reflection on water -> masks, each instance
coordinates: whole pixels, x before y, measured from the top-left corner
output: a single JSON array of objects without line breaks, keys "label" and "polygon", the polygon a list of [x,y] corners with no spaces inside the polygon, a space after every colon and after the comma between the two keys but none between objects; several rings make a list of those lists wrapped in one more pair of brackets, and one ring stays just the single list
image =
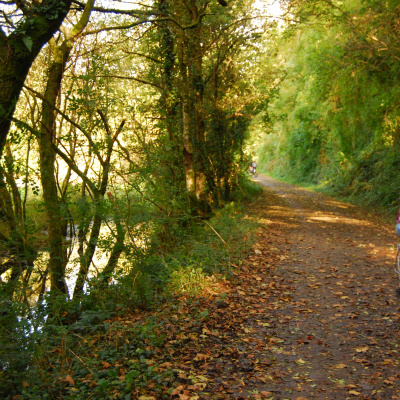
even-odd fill
[{"label": "reflection on water", "polygon": [[[114,224],[108,222],[107,225],[103,225],[100,231],[98,242],[88,273],[87,278],[89,280],[94,277],[98,276],[107,264],[114,241],[112,231],[115,227]],[[80,266],[80,257],[78,253],[79,243],[77,236],[74,236],[74,231],[70,237],[70,230],[69,228],[68,233],[69,238],[68,261],[65,272],[65,279],[70,299],[72,297]],[[49,259],[49,251],[41,251],[34,263],[34,269],[39,275],[43,275],[46,270]],[[30,292],[30,301],[33,305],[38,299],[38,290],[32,289]],[[123,253],[119,259],[119,264],[123,264],[127,260]],[[50,280],[47,278],[46,285],[46,291],[50,291]],[[143,245],[143,241],[135,240],[135,245]],[[84,289],[83,287],[85,293],[87,289],[87,284],[85,282]],[[74,228],[75,234],[77,231],[77,225]],[[87,237],[89,238],[90,231]]]}]

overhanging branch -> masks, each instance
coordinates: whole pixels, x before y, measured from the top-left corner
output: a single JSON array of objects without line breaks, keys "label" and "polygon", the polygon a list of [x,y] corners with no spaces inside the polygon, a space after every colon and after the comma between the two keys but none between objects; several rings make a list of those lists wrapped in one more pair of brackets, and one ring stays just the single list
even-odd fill
[{"label": "overhanging branch", "polygon": [[162,90],[165,90],[163,89],[165,88],[160,85],[147,81],[138,78],[126,76],[112,75],[98,75],[98,77],[107,78],[124,79],[128,80],[132,80],[145,84],[156,87]]}]

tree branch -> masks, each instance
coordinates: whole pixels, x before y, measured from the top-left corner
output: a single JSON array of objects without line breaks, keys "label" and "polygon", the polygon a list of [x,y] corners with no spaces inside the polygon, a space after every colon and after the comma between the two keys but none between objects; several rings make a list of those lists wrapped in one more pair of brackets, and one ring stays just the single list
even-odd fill
[{"label": "tree branch", "polygon": [[98,77],[100,77],[107,78],[105,77],[112,78],[121,79],[132,80],[145,84],[156,87],[162,90],[165,88],[157,84],[143,80],[138,78],[132,77],[123,76],[113,75],[98,75]]},{"label": "tree branch", "polygon": [[[63,152],[53,143],[52,146],[54,150],[78,176],[89,186],[92,191],[92,193],[96,193],[98,189],[96,187],[92,181],[79,169],[70,157],[69,157]],[[17,119],[13,117],[12,120],[17,126],[21,126],[29,131],[36,137],[40,137],[41,133],[35,129],[25,122]],[[58,140],[60,139],[55,138]]]},{"label": "tree branch", "polygon": [[[94,7],[93,10],[94,12],[107,13],[136,16],[148,16],[157,15],[157,11],[155,10],[148,11],[140,10],[125,10],[109,8],[99,7]],[[85,7],[85,4],[77,0],[74,0],[71,2],[77,5],[82,9]]]},{"label": "tree branch", "polygon": [[78,130],[82,132],[89,142],[89,143],[92,147],[94,152],[102,166],[104,167],[104,162],[98,150],[96,145],[93,141],[89,133],[83,128],[69,117],[62,111],[53,104],[52,104],[45,99],[41,94],[33,89],[28,87],[24,85],[25,88],[33,93],[39,98],[43,101],[45,102],[58,113],[68,122],[78,129]]}]

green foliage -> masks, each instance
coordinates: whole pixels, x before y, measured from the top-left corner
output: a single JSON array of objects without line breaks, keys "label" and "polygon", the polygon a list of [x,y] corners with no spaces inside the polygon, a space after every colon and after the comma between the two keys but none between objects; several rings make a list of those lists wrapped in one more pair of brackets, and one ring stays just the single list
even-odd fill
[{"label": "green foliage", "polygon": [[233,199],[238,202],[250,202],[262,193],[263,189],[259,184],[255,182],[250,180],[248,176],[248,165],[246,164],[244,173],[238,177],[238,184],[233,194]]},{"label": "green foliage", "polygon": [[[191,230],[181,229],[181,241],[176,244],[175,251],[166,254],[154,253],[148,257],[143,253],[134,256],[117,270],[112,284],[104,286],[99,277],[88,280],[86,295],[66,302],[64,297],[48,297],[33,314],[37,321],[23,319],[28,325],[15,324],[14,334],[10,336],[10,323],[2,325],[9,334],[1,336],[3,341],[14,342],[14,347],[4,347],[4,360],[15,351],[14,360],[18,365],[3,370],[1,389],[5,399],[19,394],[22,398],[48,398],[61,395],[65,398],[85,398],[89,396],[100,399],[118,393],[121,398],[127,398],[133,390],[140,392],[148,387],[150,381],[160,398],[168,398],[168,392],[176,377],[177,371],[159,367],[155,359],[163,347],[163,322],[150,319],[142,323],[124,326],[118,323],[118,314],[154,307],[158,308],[173,294],[183,294],[187,296],[200,296],[208,290],[212,275],[228,275],[232,263],[236,262],[248,249],[251,244],[251,232],[257,224],[244,216],[242,205],[229,203],[209,220],[191,224]],[[208,310],[200,310],[196,317],[199,321],[208,319]],[[47,316],[47,322],[43,325],[43,316]],[[21,352],[21,340],[25,344]],[[19,310],[19,314],[24,314],[25,310]],[[15,307],[16,303],[8,303]]]},{"label": "green foliage", "polygon": [[12,392],[14,387],[22,385],[21,376],[25,374],[26,370],[32,359],[32,355],[34,347],[34,339],[31,334],[31,326],[26,318],[27,308],[25,304],[15,301],[11,301],[5,297],[4,284],[2,284],[0,298],[0,397],[5,398]]},{"label": "green foliage", "polygon": [[[292,10],[298,18],[313,22],[306,25],[291,26],[284,34],[284,42],[279,42],[279,60],[285,60],[286,77],[278,84],[279,92],[272,86],[273,100],[268,103],[269,125],[259,150],[260,166],[277,176],[287,177],[297,182],[316,184],[365,203],[390,209],[396,200],[399,184],[396,172],[399,161],[398,142],[398,87],[396,83],[399,72],[399,63],[390,53],[399,47],[394,37],[399,37],[398,27],[394,26],[393,15],[399,12],[398,5],[379,2],[349,2],[344,5],[322,2],[299,1]],[[330,16],[321,24],[320,15]],[[279,76],[280,71],[276,70],[275,75]]]},{"label": "green foliage", "polygon": [[[23,399],[39,398],[44,399],[59,396],[68,399],[85,398],[89,396],[96,399],[111,398],[116,395],[120,398],[131,398],[132,391],[139,392],[147,388],[149,382],[153,382],[156,390],[163,399],[167,394],[170,382],[175,376],[174,371],[159,368],[154,358],[158,349],[162,347],[164,340],[161,323],[149,318],[145,323],[125,326],[115,321],[102,324],[101,334],[106,336],[105,340],[95,332],[86,331],[84,339],[82,331],[77,333],[65,331],[59,335],[47,338],[45,346],[41,345],[42,357],[30,366],[30,375],[24,377],[24,383],[13,387],[1,398],[10,399],[17,394]],[[48,365],[52,366],[51,370]]]}]

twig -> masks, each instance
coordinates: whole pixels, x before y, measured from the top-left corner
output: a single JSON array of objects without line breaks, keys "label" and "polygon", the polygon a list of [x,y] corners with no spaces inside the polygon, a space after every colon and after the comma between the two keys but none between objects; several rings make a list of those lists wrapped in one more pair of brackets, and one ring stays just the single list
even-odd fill
[{"label": "twig", "polygon": [[89,343],[88,340],[87,340],[81,336],[75,333],[73,333],[71,334],[86,342],[87,343]]},{"label": "twig", "polygon": [[94,374],[94,373],[81,358],[77,355],[70,349],[68,350],[76,357],[77,357],[80,362],[87,367],[89,371],[93,374]]},{"label": "twig", "polygon": [[229,249],[230,249],[229,245],[226,242],[214,228],[215,227],[213,227],[206,221],[202,221],[205,223],[211,228],[214,232],[221,240],[227,247]]}]

